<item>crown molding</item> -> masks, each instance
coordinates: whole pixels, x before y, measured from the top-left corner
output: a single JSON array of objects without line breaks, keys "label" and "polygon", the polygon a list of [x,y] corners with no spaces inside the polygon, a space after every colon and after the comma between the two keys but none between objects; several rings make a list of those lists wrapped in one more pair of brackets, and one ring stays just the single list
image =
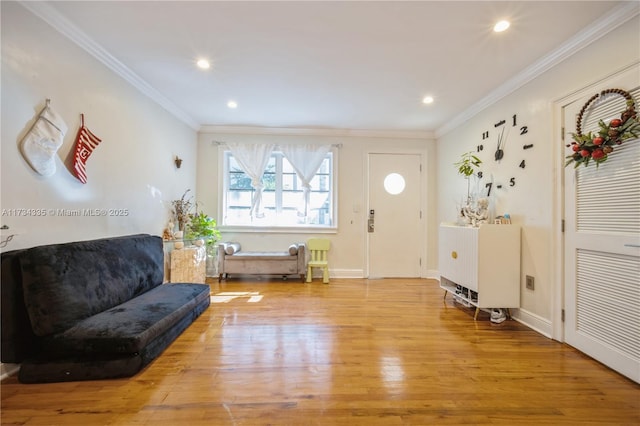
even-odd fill
[{"label": "crown molding", "polygon": [[430,131],[408,131],[386,130],[348,129],[324,128],[288,128],[266,127],[238,126],[205,125],[200,128],[199,134],[242,134],[265,135],[286,135],[309,136],[353,137],[384,138],[407,139],[420,139],[435,140],[435,134]]},{"label": "crown molding", "polygon": [[106,66],[142,93],[161,106],[178,119],[196,131],[201,127],[194,119],[164,96],[148,83],[129,68],[113,56],[85,33],[72,23],[47,2],[19,1],[20,5],[58,31]]},{"label": "crown molding", "polygon": [[434,135],[438,138],[466,122],[483,110],[494,104],[552,68],[595,41],[599,39],[636,16],[640,13],[640,2],[625,2],[610,11],[607,15],[601,17],[561,45],[551,53],[545,56],[506,82],[488,95],[477,102],[436,130]]}]

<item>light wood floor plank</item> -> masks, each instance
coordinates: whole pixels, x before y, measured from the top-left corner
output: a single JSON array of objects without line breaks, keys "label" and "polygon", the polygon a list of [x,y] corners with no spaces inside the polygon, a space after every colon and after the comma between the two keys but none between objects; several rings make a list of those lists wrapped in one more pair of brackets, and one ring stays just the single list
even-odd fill
[{"label": "light wood floor plank", "polygon": [[453,304],[432,280],[406,279],[369,280],[333,279],[329,285],[272,279],[237,280],[233,278],[224,283],[210,282],[214,303],[155,361],[136,376],[128,379],[68,383],[22,385],[12,376],[1,383],[1,418],[4,425],[347,425],[514,424],[591,424],[640,425],[640,386],[568,346],[546,338],[514,321],[492,324],[484,312],[473,322],[473,310]]}]

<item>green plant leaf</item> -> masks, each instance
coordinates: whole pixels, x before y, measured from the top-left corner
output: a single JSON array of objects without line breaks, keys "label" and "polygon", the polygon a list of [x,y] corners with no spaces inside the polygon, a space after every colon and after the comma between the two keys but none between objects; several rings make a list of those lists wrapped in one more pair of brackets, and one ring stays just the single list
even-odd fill
[{"label": "green plant leaf", "polygon": [[464,175],[467,178],[474,174],[476,170],[483,162],[477,156],[473,154],[473,151],[471,151],[461,154],[461,159],[453,165],[457,168],[458,174]]}]

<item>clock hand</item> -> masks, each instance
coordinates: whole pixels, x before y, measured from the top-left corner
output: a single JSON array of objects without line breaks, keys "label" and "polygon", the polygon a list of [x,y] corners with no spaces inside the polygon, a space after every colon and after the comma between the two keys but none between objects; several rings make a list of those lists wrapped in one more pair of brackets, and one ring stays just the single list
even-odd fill
[{"label": "clock hand", "polygon": [[503,158],[504,153],[503,148],[504,139],[503,138],[504,132],[504,128],[503,126],[502,131],[498,137],[498,140],[497,149],[494,156],[495,161],[498,161]]}]

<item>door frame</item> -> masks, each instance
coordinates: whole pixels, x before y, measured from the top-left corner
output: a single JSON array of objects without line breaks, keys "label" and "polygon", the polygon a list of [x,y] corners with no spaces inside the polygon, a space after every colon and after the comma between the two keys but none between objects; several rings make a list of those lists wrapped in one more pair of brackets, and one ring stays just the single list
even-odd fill
[{"label": "door frame", "polygon": [[564,207],[565,199],[564,173],[565,169],[564,165],[566,153],[565,144],[569,142],[567,138],[563,140],[563,130],[562,126],[564,121],[563,113],[564,107],[578,100],[607,88],[614,87],[617,79],[623,78],[628,73],[634,72],[640,65],[640,61],[636,61],[614,72],[587,86],[566,95],[553,101],[553,142],[556,148],[552,150],[553,156],[553,179],[555,196],[554,197],[555,208],[553,210],[552,226],[554,230],[552,238],[552,246],[550,252],[550,264],[552,268],[555,285],[551,293],[552,310],[551,315],[551,330],[553,339],[561,342],[565,342],[563,314],[565,307],[564,293],[565,289],[564,274],[566,263],[564,252],[564,233],[562,228],[565,215]]},{"label": "door frame", "polygon": [[427,273],[427,238],[428,240],[427,232],[430,216],[427,210],[427,177],[428,173],[427,166],[427,155],[426,151],[411,149],[401,149],[390,151],[386,150],[368,150],[365,152],[366,160],[366,182],[364,190],[365,194],[364,200],[367,207],[363,212],[364,238],[365,242],[364,246],[365,278],[369,278],[370,274],[370,261],[369,256],[370,250],[370,241],[369,234],[366,229],[368,217],[368,208],[370,204],[369,196],[371,188],[369,179],[370,173],[370,166],[369,159],[372,154],[387,155],[415,155],[419,156],[419,160],[422,167],[421,177],[420,198],[420,209],[422,213],[422,219],[420,225],[420,235],[424,236],[420,240],[420,256],[422,260],[420,267],[420,278],[428,278]]}]

